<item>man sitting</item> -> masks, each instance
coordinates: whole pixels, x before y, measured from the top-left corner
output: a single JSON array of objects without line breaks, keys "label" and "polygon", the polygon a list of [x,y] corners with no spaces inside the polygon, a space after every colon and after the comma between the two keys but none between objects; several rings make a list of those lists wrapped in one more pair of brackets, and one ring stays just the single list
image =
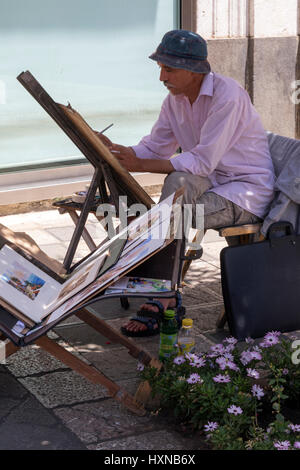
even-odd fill
[{"label": "man sitting", "polygon": [[[161,201],[182,186],[185,187],[183,204],[204,204],[204,230],[212,228],[258,222],[264,217],[273,198],[274,170],[268,146],[267,137],[259,116],[254,108],[246,91],[234,80],[212,72],[207,57],[207,46],[205,40],[198,34],[184,30],[174,30],[165,34],[157,49],[150,57],[160,67],[160,80],[170,92],[164,101],[157,121],[152,128],[151,134],[143,138],[138,145],[127,147],[113,143],[103,136],[99,136],[127,170],[168,174],[163,185]],[[164,299],[159,302],[155,301],[144,304],[137,320],[130,320],[122,329],[123,333],[132,336],[147,336],[158,333],[158,324],[156,320],[142,317],[148,311],[162,311],[168,307],[177,307],[174,300]],[[174,155],[179,146],[182,152]]]}]

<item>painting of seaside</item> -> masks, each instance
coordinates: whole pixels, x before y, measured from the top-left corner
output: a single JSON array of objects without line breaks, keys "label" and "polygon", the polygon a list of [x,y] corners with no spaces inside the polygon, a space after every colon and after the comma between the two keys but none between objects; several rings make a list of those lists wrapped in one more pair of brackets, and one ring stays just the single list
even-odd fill
[{"label": "painting of seaside", "polygon": [[45,283],[45,281],[39,277],[29,271],[28,271],[17,262],[13,262],[11,266],[1,275],[1,279],[28,297],[29,299],[34,300],[37,296]]}]

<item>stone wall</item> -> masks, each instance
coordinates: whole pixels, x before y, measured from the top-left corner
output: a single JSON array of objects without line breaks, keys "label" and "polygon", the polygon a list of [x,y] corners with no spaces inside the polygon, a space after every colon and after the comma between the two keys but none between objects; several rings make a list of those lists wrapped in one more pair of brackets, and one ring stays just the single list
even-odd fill
[{"label": "stone wall", "polygon": [[182,9],[186,10],[182,18],[182,27],[196,31],[204,37],[208,42],[209,59],[214,71],[234,78],[246,88],[254,104],[262,119],[265,128],[273,132],[291,137],[300,138],[300,57],[299,36],[300,0],[182,0]]}]

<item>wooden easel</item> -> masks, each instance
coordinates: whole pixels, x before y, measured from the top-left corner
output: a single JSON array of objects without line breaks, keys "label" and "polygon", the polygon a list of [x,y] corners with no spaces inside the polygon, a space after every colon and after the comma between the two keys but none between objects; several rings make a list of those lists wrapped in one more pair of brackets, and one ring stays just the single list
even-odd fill
[{"label": "wooden easel", "polygon": [[[142,382],[133,396],[116,383],[107,377],[92,365],[88,364],[68,351],[46,335],[53,326],[45,326],[33,333],[28,341],[24,341],[21,346],[25,346],[29,344],[35,344],[93,383],[101,385],[105,387],[111,397],[118,401],[134,413],[141,416],[146,413],[144,406],[148,399],[150,394],[150,388],[147,383]],[[107,338],[111,342],[120,344],[128,349],[128,353],[146,366],[151,366],[160,370],[161,364],[157,359],[152,357],[149,353],[138,346],[131,340],[127,338],[110,326],[103,320],[93,314],[85,308],[81,308],[70,315],[74,315]],[[28,253],[47,264],[48,267],[56,270],[60,267],[60,272],[64,272],[64,268],[56,261],[48,257],[29,236],[21,232],[17,233],[12,231],[6,227],[1,226],[1,231],[6,237]],[[11,315],[0,306],[0,340],[5,342],[5,358],[10,356],[21,348],[17,344],[18,338],[3,321],[3,315]],[[172,250],[169,244],[165,256],[169,257]]]},{"label": "wooden easel", "polygon": [[[77,216],[76,211],[73,207],[61,206],[62,211],[68,211],[75,225],[75,229],[64,259],[63,265],[67,272],[69,272],[81,235],[84,238],[90,249],[94,249],[94,244],[85,227],[86,221],[93,205],[97,190],[99,190],[100,199],[100,203],[111,204],[116,208],[116,215],[118,218],[119,210],[119,196],[126,195],[128,199],[128,205],[136,203],[142,203],[149,209],[154,202],[149,196],[130,174],[103,144],[93,131],[79,114],[70,105],[65,106],[55,102],[29,71],[20,73],[17,79],[68,136],[93,166],[94,172],[90,186],[85,200],[80,211],[80,216]],[[59,203],[55,203],[57,207],[60,207]]]}]

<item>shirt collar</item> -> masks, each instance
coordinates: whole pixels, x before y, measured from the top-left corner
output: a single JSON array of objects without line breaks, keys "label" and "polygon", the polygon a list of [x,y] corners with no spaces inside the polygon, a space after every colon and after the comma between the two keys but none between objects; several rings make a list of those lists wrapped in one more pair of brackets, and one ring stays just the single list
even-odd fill
[{"label": "shirt collar", "polygon": [[[195,102],[199,100],[200,96],[204,95],[212,97],[214,92],[214,74],[215,73],[211,72],[204,76],[201,86],[199,94]],[[186,96],[182,95],[173,96],[174,100],[184,101],[189,99]],[[171,96],[171,93],[168,94]]]},{"label": "shirt collar", "polygon": [[213,80],[214,82],[214,77],[212,72],[206,74],[203,80],[197,100],[201,95],[213,96],[214,88],[213,84],[214,86]]}]

